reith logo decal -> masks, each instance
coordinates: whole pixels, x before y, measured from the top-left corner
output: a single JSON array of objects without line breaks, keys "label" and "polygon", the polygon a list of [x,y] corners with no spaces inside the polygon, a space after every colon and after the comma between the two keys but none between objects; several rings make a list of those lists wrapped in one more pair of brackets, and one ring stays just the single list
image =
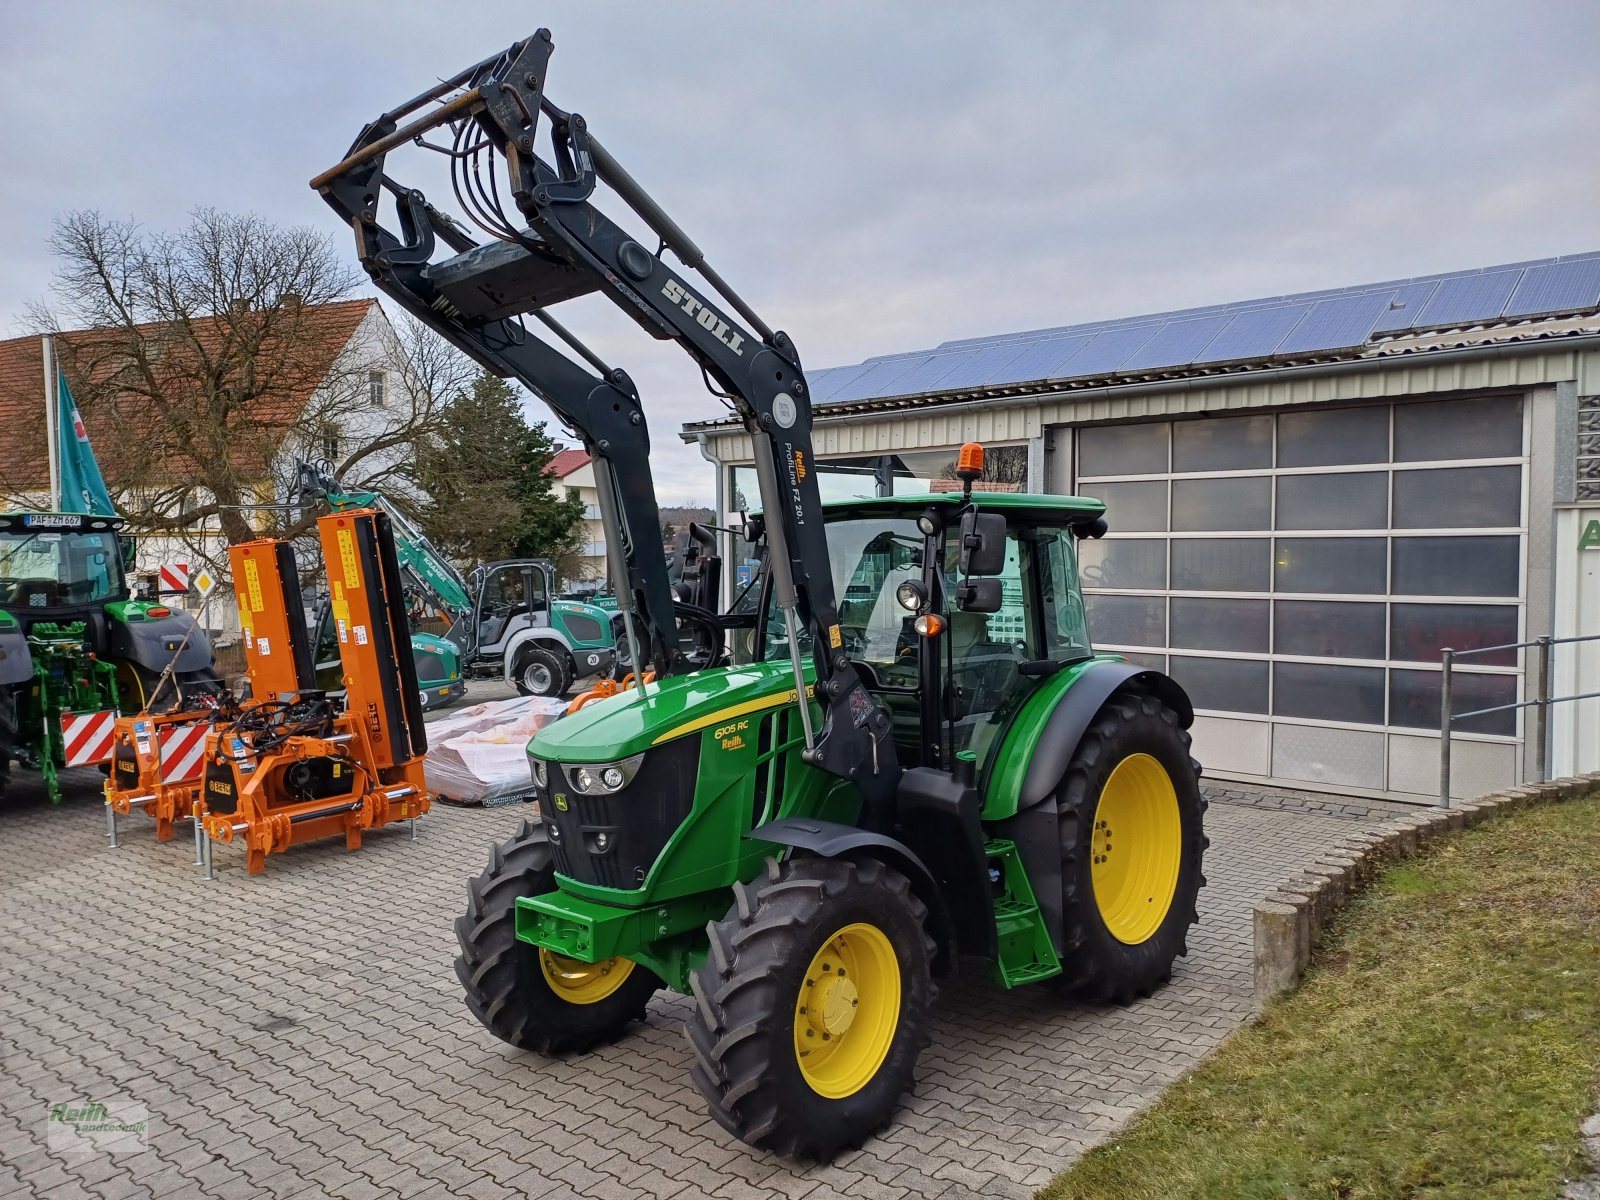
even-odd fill
[{"label": "reith logo decal", "polygon": [[737,355],[742,356],[743,336],[732,331],[728,323],[714,310],[705,305],[676,280],[668,277],[665,281],[661,290],[662,295],[694,317],[698,323]]}]

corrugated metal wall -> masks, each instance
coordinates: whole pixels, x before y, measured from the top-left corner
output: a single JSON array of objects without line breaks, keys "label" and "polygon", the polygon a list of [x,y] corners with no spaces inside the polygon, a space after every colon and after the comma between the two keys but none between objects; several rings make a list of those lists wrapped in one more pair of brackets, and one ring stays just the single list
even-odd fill
[{"label": "corrugated metal wall", "polygon": [[[1514,388],[1576,380],[1579,394],[1600,393],[1600,351],[1551,350],[1432,361],[1425,357],[1378,363],[1355,371],[1339,363],[1324,372],[1308,369],[1273,377],[1180,381],[1159,390],[1124,388],[1107,392],[966,402],[930,410],[829,418],[824,412],[815,428],[816,454],[820,459],[954,447],[968,440],[1016,443],[1042,436],[1047,426],[1179,414]],[[741,430],[709,431],[710,451],[722,463],[752,462],[751,439]]]}]

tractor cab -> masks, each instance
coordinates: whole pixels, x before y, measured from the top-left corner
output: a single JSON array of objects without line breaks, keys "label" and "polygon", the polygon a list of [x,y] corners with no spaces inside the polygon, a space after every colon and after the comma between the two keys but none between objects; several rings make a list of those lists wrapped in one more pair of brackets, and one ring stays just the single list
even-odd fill
[{"label": "tractor cab", "polygon": [[[1104,533],[1104,505],[1098,500],[1066,496],[984,493],[977,502],[976,521],[964,520],[960,493],[839,501],[824,506],[829,554],[839,606],[842,649],[890,716],[902,764],[955,770],[959,757],[969,751],[979,769],[986,767],[1002,731],[1042,681],[1066,665],[1093,657],[1077,573],[1076,539]],[[759,639],[767,661],[781,662],[790,655],[781,617],[769,593]]]},{"label": "tractor cab", "polygon": [[61,513],[0,514],[0,606],[27,630],[37,624],[85,621],[97,626],[106,605],[127,600],[129,593],[124,573],[119,518]]}]

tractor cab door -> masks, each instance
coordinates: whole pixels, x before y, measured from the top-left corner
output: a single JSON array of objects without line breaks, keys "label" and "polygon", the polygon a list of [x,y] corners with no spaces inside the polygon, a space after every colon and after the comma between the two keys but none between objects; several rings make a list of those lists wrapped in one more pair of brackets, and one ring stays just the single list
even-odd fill
[{"label": "tractor cab door", "polygon": [[502,565],[492,565],[485,569],[475,602],[474,619],[478,633],[477,641],[478,653],[485,657],[497,657],[503,653],[510,640],[522,631],[548,621],[549,598],[545,574],[537,565],[530,563],[511,563]]},{"label": "tractor cab door", "polygon": [[960,573],[958,540],[953,537],[945,544],[944,563],[946,594],[950,599],[944,656],[949,735],[954,752],[972,751],[982,766],[1014,713],[1050,673],[1063,664],[1087,658],[1091,654],[1078,582],[1073,534],[1067,526],[1012,522],[1007,525],[998,571],[984,578],[998,585],[964,590],[961,585],[973,578]]}]

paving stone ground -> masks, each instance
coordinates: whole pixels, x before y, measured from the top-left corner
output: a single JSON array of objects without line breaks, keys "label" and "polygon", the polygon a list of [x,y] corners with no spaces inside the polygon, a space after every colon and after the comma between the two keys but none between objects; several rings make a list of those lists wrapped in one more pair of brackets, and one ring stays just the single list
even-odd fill
[{"label": "paving stone ground", "polygon": [[[270,858],[266,876],[247,877],[236,849],[217,846],[218,880],[197,877],[188,841],[157,845],[150,822],[129,817],[120,850],[106,846],[97,774],[77,775],[74,798],[57,808],[15,793],[0,811],[0,1197],[414,1198],[587,1197],[1024,1197],[1142,1108],[1246,1018],[1251,1010],[1251,901],[1334,839],[1385,820],[1391,806],[1352,801],[1315,811],[1316,798],[1240,792],[1211,806],[1202,921],[1169,987],[1130,1008],[1069,1007],[1043,987],[1006,993],[977,974],[944,990],[916,1087],[887,1131],[829,1166],[798,1166],[738,1145],[710,1121],[688,1079],[689,1054],[678,1027],[687,1002],[666,993],[651,1003],[648,1022],[615,1045],[571,1061],[547,1061],[496,1042],[464,1009],[454,977],[451,921],[463,905],[464,881],[522,818],[522,809],[435,809],[412,844],[403,828],[372,835],[357,855],[328,842]],[[146,1150],[76,1157],[46,1144],[46,1115],[55,1103],[136,1101],[150,1112]]]}]

